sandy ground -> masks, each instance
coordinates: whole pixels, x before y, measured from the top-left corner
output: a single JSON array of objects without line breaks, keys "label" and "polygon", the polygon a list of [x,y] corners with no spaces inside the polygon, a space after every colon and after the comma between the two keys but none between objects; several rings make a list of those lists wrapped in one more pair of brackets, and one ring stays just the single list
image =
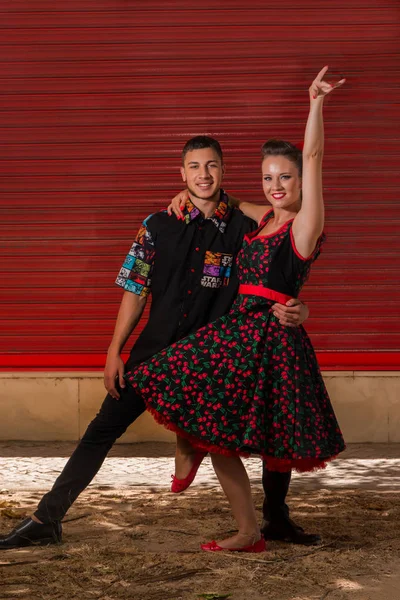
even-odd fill
[{"label": "sandy ground", "polygon": [[[323,545],[308,548],[270,541],[267,553],[261,555],[207,554],[199,551],[199,542],[221,537],[234,528],[230,512],[206,460],[193,487],[182,495],[173,495],[168,490],[174,448],[168,444],[137,444],[115,447],[96,479],[68,513],[64,526],[64,543],[59,546],[8,551],[0,554],[0,600],[19,598],[23,600],[91,599],[102,600],[130,599],[141,600],[219,599],[242,600],[267,598],[277,600],[400,600],[400,445],[354,445],[324,472],[294,476],[289,500],[293,518],[309,531],[317,531],[323,535]],[[0,532],[9,531],[22,517],[30,512],[55,477],[74,447],[69,444],[16,444],[0,443]],[[260,464],[257,458],[245,462],[253,483],[256,505],[261,508]]]}]

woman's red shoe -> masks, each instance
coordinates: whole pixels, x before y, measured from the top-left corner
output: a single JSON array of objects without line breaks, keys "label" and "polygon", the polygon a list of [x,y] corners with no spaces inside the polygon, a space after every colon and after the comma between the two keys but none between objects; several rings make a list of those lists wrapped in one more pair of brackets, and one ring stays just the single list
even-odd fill
[{"label": "woman's red shoe", "polygon": [[239,548],[224,548],[218,545],[214,540],[208,543],[199,545],[203,551],[212,552],[226,551],[233,552],[259,553],[266,551],[266,545],[265,541],[262,536],[258,541],[251,545]]},{"label": "woman's red shoe", "polygon": [[201,463],[207,454],[207,452],[200,451],[196,452],[194,462],[190,471],[186,478],[182,479],[178,479],[174,474],[172,477],[171,492],[175,493],[179,493],[184,491],[190,486],[194,479],[196,475]]}]

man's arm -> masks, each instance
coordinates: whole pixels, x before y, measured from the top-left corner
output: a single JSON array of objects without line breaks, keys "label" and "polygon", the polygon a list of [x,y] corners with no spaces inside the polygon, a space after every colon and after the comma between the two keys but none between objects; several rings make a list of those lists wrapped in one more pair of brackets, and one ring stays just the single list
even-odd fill
[{"label": "man's arm", "polygon": [[120,388],[125,388],[125,382],[123,378],[124,372],[124,364],[121,357],[121,353],[127,341],[140,319],[147,301],[147,296],[141,296],[125,290],[119,310],[112,340],[108,350],[106,363],[104,373],[104,385],[110,395],[116,399],[120,398],[116,385],[117,377]]},{"label": "man's arm", "polygon": [[121,303],[112,340],[108,350],[107,359],[104,372],[104,384],[108,392],[116,399],[120,398],[116,385],[117,376],[120,388],[125,388],[124,376],[124,365],[120,355],[126,342],[139,321],[144,309],[149,294],[151,290],[151,277],[154,264],[155,252],[155,245],[154,238],[148,226],[151,214],[141,225],[130,250],[120,270],[115,283],[125,291]]},{"label": "man's arm", "polygon": [[272,312],[279,320],[280,324],[285,326],[296,327],[302,324],[309,316],[309,310],[308,306],[297,299],[291,299],[284,305],[276,303],[272,306]]}]

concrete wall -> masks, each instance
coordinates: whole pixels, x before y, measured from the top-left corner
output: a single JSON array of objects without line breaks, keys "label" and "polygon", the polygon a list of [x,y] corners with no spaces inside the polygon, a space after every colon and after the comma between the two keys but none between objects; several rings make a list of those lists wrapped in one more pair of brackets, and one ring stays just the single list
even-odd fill
[{"label": "concrete wall", "polygon": [[[101,372],[45,372],[7,373],[0,373],[0,440],[21,440],[46,441],[77,440],[83,433],[100,406],[105,395]],[[400,372],[370,372],[324,372],[324,377],[340,424],[347,442],[400,442]],[[155,423],[150,415],[146,413],[139,418],[120,439],[121,442],[156,441],[174,440],[174,435]]]}]

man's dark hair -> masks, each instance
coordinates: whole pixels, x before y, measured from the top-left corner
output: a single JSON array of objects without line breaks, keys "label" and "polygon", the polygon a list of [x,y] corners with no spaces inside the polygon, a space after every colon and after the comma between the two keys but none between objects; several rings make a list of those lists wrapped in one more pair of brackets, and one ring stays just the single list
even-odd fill
[{"label": "man's dark hair", "polygon": [[268,156],[283,156],[290,160],[297,166],[300,176],[302,176],[302,151],[296,146],[292,143],[277,139],[270,139],[262,146],[261,151],[263,159]]},{"label": "man's dark hair", "polygon": [[182,151],[182,162],[184,162],[186,155],[189,151],[201,149],[206,148],[213,148],[216,152],[223,163],[223,155],[221,146],[217,140],[209,136],[204,135],[200,135],[192,138],[187,141]]}]

